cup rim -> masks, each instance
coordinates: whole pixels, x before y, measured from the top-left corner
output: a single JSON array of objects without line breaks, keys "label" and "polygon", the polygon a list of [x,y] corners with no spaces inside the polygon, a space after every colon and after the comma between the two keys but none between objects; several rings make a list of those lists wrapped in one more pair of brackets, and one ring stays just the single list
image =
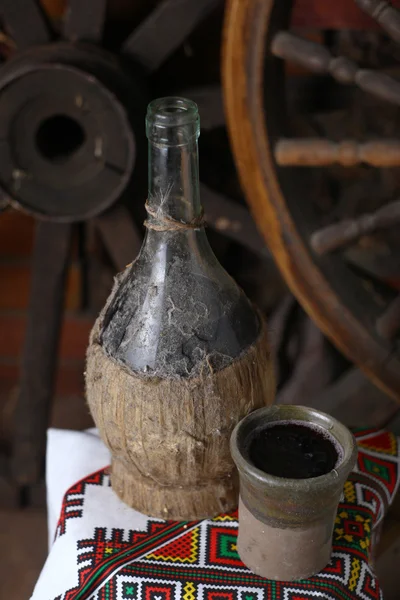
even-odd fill
[{"label": "cup rim", "polygon": [[[358,450],[354,436],[348,428],[335,418],[322,411],[302,405],[273,405],[255,410],[242,419],[236,426],[231,435],[230,443],[231,455],[238,469],[240,477],[246,477],[258,486],[267,486],[271,488],[278,488],[287,487],[293,489],[309,491],[311,481],[314,490],[337,484],[346,479],[356,462]],[[328,473],[313,478],[298,479],[281,477],[267,473],[259,469],[244,456],[243,451],[244,443],[240,438],[244,435],[246,430],[253,424],[261,423],[266,415],[278,417],[264,421],[263,425],[267,422],[280,422],[291,418],[299,422],[312,423],[325,428],[332,437],[339,443],[343,450],[343,455],[339,464]],[[307,420],[299,415],[309,416]]]}]

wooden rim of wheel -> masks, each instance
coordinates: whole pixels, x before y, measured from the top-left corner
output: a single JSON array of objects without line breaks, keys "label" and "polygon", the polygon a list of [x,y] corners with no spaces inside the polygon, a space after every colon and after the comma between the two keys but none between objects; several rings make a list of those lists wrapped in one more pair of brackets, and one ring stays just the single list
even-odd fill
[{"label": "wooden rim of wheel", "polygon": [[[271,104],[279,102],[279,89],[264,95],[263,90],[276,83],[274,78],[267,80],[268,75],[276,74],[278,84],[283,72],[279,60],[266,51],[273,34],[289,26],[292,0],[228,0],[226,8],[222,70],[226,118],[236,165],[247,200],[257,224],[276,261],[281,272],[291,290],[320,328],[347,357],[358,365],[374,383],[395,399],[400,402],[400,362],[391,343],[381,338],[373,329],[371,315],[375,318],[379,317],[378,307],[366,307],[366,317],[348,308],[346,282],[339,282],[336,287],[331,284],[332,272],[343,267],[317,259],[297,227],[287,201],[272,150],[272,139],[276,142],[276,123],[267,115]],[[371,303],[365,290],[356,289],[360,307]],[[325,265],[330,276],[329,281],[325,273]]]}]

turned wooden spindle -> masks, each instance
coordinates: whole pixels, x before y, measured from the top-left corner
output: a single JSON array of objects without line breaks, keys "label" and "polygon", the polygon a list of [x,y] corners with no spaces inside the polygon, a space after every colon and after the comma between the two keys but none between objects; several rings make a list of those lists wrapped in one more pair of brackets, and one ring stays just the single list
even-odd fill
[{"label": "turned wooden spindle", "polygon": [[400,43],[400,12],[396,9],[388,2],[385,0],[355,0],[356,4],[366,13],[377,21],[393,40]]},{"label": "turned wooden spindle", "polygon": [[314,251],[321,255],[328,253],[355,241],[361,236],[371,234],[378,230],[395,225],[400,222],[400,200],[389,204],[372,213],[367,213],[355,219],[346,219],[323,228],[313,233],[310,239],[310,244]]},{"label": "turned wooden spindle", "polygon": [[316,43],[283,31],[275,35],[271,47],[272,52],[275,56],[290,61],[317,74],[329,74],[337,81],[344,84],[355,84],[361,89],[379,98],[394,104],[400,104],[400,83],[387,75],[383,73],[367,69],[362,69],[353,61],[345,57],[334,57],[328,49]]},{"label": "turned wooden spindle", "polygon": [[359,143],[354,140],[347,140],[337,143],[321,138],[306,138],[302,139],[280,139],[274,147],[274,154],[277,164],[281,166],[297,166],[318,167],[339,164],[346,167],[354,166],[363,163],[377,167],[394,167],[400,165],[400,140],[376,140],[364,143]]}]

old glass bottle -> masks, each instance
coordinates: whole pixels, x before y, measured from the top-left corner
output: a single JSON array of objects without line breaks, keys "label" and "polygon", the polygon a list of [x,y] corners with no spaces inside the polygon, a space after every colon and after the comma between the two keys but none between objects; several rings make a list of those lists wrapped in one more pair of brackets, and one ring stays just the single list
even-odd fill
[{"label": "old glass bottle", "polygon": [[199,118],[196,104],[183,98],[171,97],[156,100],[149,105],[146,122],[147,135],[149,142],[149,187],[147,205],[147,232],[140,254],[131,266],[120,276],[119,287],[105,313],[99,340],[105,352],[137,374],[147,377],[186,378],[198,375],[205,367],[214,371],[224,368],[250,346],[258,336],[260,325],[258,317],[245,295],[221,266],[212,251],[206,236],[199,193],[198,152]]},{"label": "old glass bottle", "polygon": [[113,489],[124,502],[143,513],[154,517],[185,520],[205,518],[233,509],[237,505],[238,483],[229,448],[231,430],[241,418],[255,409],[272,402],[274,397],[274,381],[265,322],[233,280],[219,264],[210,247],[205,233],[199,191],[197,138],[199,134],[199,118],[196,104],[181,98],[164,98],[150,103],[147,116],[147,134],[149,141],[149,181],[147,233],[139,256],[118,278],[109,298],[93,327],[87,354],[86,385],[87,399],[95,422],[112,455],[111,480]]}]

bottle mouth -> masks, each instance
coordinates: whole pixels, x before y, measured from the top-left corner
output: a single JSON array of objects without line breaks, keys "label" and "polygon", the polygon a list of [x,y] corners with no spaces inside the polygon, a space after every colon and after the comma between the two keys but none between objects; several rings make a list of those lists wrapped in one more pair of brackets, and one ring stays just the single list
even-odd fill
[{"label": "bottle mouth", "polygon": [[166,97],[154,100],[148,106],[146,121],[146,134],[149,140],[156,145],[165,146],[181,146],[189,143],[194,138],[198,138],[200,131],[200,124],[198,108],[195,102],[184,98],[176,97]]},{"label": "bottle mouth", "polygon": [[199,117],[197,104],[194,102],[188,99],[180,97],[165,97],[154,100],[148,105],[147,116],[147,124],[156,125],[169,127],[174,126],[180,126],[198,121]]}]

